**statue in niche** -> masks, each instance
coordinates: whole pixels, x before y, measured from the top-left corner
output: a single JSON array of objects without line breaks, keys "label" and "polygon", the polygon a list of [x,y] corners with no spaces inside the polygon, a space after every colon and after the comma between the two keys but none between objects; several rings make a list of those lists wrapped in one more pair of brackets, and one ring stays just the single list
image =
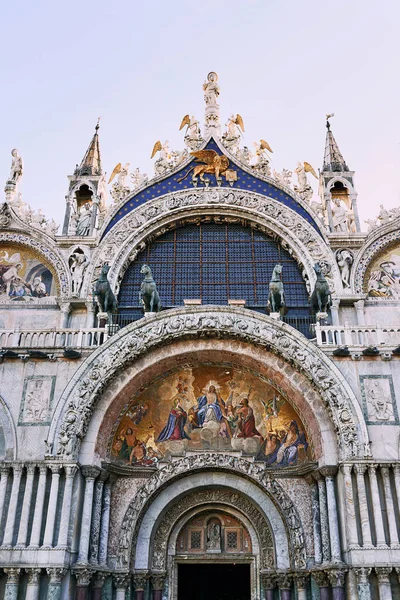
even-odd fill
[{"label": "statue in niche", "polygon": [[353,256],[351,252],[346,249],[338,250],[336,254],[336,260],[340,270],[342,283],[344,288],[350,288],[350,280],[349,282],[350,276],[351,266],[353,262]]},{"label": "statue in niche", "polygon": [[219,523],[220,522],[212,521],[207,524],[207,551],[214,552],[221,552],[221,527]]},{"label": "statue in niche", "polygon": [[339,198],[333,198],[331,210],[332,210],[332,217],[333,229],[335,233],[348,232],[348,211],[343,205]]},{"label": "statue in niche", "polygon": [[23,171],[23,162],[18,150],[15,148],[11,151],[12,159],[11,169],[8,181],[18,184],[22,177]]},{"label": "statue in niche", "polygon": [[92,209],[91,204],[87,202],[81,207],[77,216],[76,233],[77,236],[82,236],[82,237],[90,235],[90,228],[92,213]]},{"label": "statue in niche", "polygon": [[83,282],[84,273],[88,264],[88,260],[84,254],[80,252],[74,252],[70,258],[70,269],[72,285],[72,295],[78,297],[82,286]]},{"label": "statue in niche", "polygon": [[207,77],[207,81],[204,82],[203,87],[204,94],[204,98],[206,105],[218,105],[218,102],[217,102],[220,91],[220,88],[218,84],[218,75],[214,72],[210,72]]}]

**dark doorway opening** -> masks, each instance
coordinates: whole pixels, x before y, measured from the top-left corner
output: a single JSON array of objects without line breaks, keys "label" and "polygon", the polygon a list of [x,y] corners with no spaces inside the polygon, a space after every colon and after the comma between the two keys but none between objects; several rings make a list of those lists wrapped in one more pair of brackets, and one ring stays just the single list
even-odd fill
[{"label": "dark doorway opening", "polygon": [[250,565],[246,564],[234,565],[236,564],[178,564],[178,600],[250,600]]}]

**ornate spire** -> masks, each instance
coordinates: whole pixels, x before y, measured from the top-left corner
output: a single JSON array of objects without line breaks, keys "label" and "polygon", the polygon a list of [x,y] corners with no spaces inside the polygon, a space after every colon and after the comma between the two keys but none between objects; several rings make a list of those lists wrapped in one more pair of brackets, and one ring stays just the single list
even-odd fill
[{"label": "ornate spire", "polygon": [[77,167],[75,171],[75,175],[80,176],[85,175],[89,176],[94,175],[102,175],[101,157],[100,152],[98,131],[100,118],[99,117],[95,128],[95,132],[88,148],[79,167]]},{"label": "ornate spire", "polygon": [[335,115],[332,114],[327,116],[326,123],[327,131],[325,149],[323,167],[323,171],[337,172],[341,172],[350,171],[346,163],[330,128],[330,124],[329,119]]}]

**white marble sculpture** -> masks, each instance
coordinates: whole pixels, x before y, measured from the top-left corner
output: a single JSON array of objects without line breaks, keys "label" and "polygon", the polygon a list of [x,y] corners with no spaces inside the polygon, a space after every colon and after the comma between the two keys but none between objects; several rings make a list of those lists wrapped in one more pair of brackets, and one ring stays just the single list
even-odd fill
[{"label": "white marble sculpture", "polygon": [[19,153],[18,149],[14,148],[11,152],[12,157],[12,161],[10,173],[8,181],[13,183],[17,185],[22,178],[23,170],[23,161]]},{"label": "white marble sculpture", "polygon": [[348,212],[339,198],[333,198],[331,206],[332,216],[333,231],[336,233],[348,232]]},{"label": "white marble sculpture", "polygon": [[291,185],[292,171],[290,171],[284,168],[280,173],[275,170],[273,172],[275,180],[279,183],[284,186],[290,187]]},{"label": "white marble sculpture", "polygon": [[112,182],[113,178],[117,175],[117,180],[112,186],[110,194],[113,199],[115,203],[118,203],[124,198],[128,195],[131,190],[129,186],[125,183],[128,176],[129,172],[130,163],[126,163],[123,167],[120,162],[115,168],[110,178],[109,182]]},{"label": "white marble sculpture", "polygon": [[207,137],[210,133],[219,136],[221,135],[220,128],[220,119],[218,99],[220,88],[218,84],[218,75],[214,72],[210,72],[208,75],[206,80],[203,85],[204,98],[206,106],[205,109],[205,137]]},{"label": "white marble sculpture", "polygon": [[76,231],[76,235],[81,236],[88,236],[90,232],[90,227],[92,212],[92,208],[90,203],[85,203],[80,209],[77,216]]},{"label": "white marble sculpture", "polygon": [[353,262],[353,256],[351,252],[347,249],[337,250],[336,256],[336,260],[340,270],[342,283],[344,288],[350,288],[350,276],[351,266]]},{"label": "white marble sculpture", "polygon": [[130,176],[131,180],[133,184],[133,189],[139,188],[143,185],[148,182],[148,175],[145,173],[141,173],[139,168],[138,166]]},{"label": "white marble sculpture", "polygon": [[298,185],[293,188],[303,200],[309,203],[313,195],[313,191],[311,186],[308,181],[307,177],[307,173],[310,172],[317,178],[317,176],[314,170],[309,163],[305,162],[304,163],[298,162],[297,166],[295,170],[298,180]]},{"label": "white marble sculpture", "polygon": [[220,88],[218,82],[218,75],[214,72],[210,72],[207,77],[207,80],[203,84],[204,98],[206,105],[218,105],[218,97],[220,92]]},{"label": "white marble sculpture", "polygon": [[78,297],[82,286],[84,273],[89,262],[86,256],[80,252],[74,252],[70,258],[70,268],[72,287],[72,296]]},{"label": "white marble sculpture", "polygon": [[242,117],[238,114],[232,114],[229,118],[226,124],[226,130],[222,137],[222,141],[225,147],[229,149],[233,154],[237,154],[239,150],[239,146],[242,134],[244,131],[244,126]]},{"label": "white marble sculpture", "polygon": [[190,116],[187,114],[182,120],[180,130],[186,126],[185,134],[184,139],[185,144],[190,150],[194,151],[199,147],[203,140],[201,134],[199,121],[194,115]]},{"label": "white marble sculpture", "polygon": [[174,159],[172,151],[170,149],[168,139],[162,144],[158,140],[154,146],[153,151],[151,157],[152,159],[159,151],[159,158],[155,162],[154,167],[155,175],[158,176],[164,175],[166,173],[174,167]]}]

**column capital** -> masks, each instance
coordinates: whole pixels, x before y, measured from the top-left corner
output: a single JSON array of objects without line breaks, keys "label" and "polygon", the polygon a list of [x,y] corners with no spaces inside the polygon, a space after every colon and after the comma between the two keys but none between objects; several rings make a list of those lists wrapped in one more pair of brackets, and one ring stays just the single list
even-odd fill
[{"label": "column capital", "polygon": [[387,476],[389,475],[389,469],[391,465],[385,464],[384,464],[380,466],[380,469],[383,475]]},{"label": "column capital", "polygon": [[262,587],[263,585],[264,590],[270,590],[275,588],[276,586],[276,572],[262,572],[261,575]]},{"label": "column capital", "polygon": [[367,465],[368,469],[369,472],[373,472],[375,473],[379,465],[376,463],[371,463]]},{"label": "column capital", "polygon": [[334,297],[331,300],[331,307],[335,308],[339,308],[340,302],[341,302],[340,298]]},{"label": "column capital", "polygon": [[333,569],[328,571],[328,577],[332,587],[342,587],[344,586],[345,578],[347,570],[345,569]]},{"label": "column capital", "polygon": [[153,590],[163,590],[165,580],[166,576],[166,572],[161,572],[157,573],[152,573],[151,576],[151,580],[153,588]]},{"label": "column capital", "polygon": [[105,483],[110,477],[110,473],[107,471],[103,469],[102,469],[100,473],[98,478],[98,482],[100,482]]},{"label": "column capital", "polygon": [[354,470],[357,476],[358,475],[363,476],[366,471],[368,466],[364,463],[357,463],[355,464],[354,465]]},{"label": "column capital", "polygon": [[27,475],[33,475],[35,473],[36,465],[37,467],[36,463],[29,463],[26,465]]},{"label": "column capital", "polygon": [[358,583],[362,585],[363,584],[369,584],[369,576],[373,568],[369,567],[356,567],[354,570],[356,574]]},{"label": "column capital", "polygon": [[356,310],[360,310],[364,309],[365,301],[364,299],[360,299],[360,300],[355,301],[353,305],[354,306]]},{"label": "column capital", "polygon": [[22,475],[22,472],[25,465],[21,463],[14,463],[12,466],[14,475],[15,474]]},{"label": "column capital", "polygon": [[65,314],[69,314],[71,310],[71,303],[69,302],[60,302],[59,305],[61,312]]},{"label": "column capital", "polygon": [[378,579],[378,583],[381,584],[390,584],[390,574],[392,571],[392,567],[375,567],[375,571]]},{"label": "column capital", "polygon": [[53,476],[58,476],[60,475],[61,465],[59,464],[49,464],[48,467],[49,467],[51,471]]},{"label": "column capital", "polygon": [[50,579],[50,584],[60,584],[65,575],[67,571],[67,569],[58,567],[50,567],[45,569]]},{"label": "column capital", "polygon": [[293,577],[296,583],[298,591],[300,589],[306,589],[308,580],[309,578],[309,573],[299,571],[301,572],[297,572],[293,573]]},{"label": "column capital", "polygon": [[147,581],[149,579],[149,575],[147,571],[136,571],[133,575],[134,581],[135,591],[144,591],[146,587]]},{"label": "column capital", "polygon": [[10,467],[8,466],[10,465],[2,465],[0,468],[0,473],[2,478],[8,475]]},{"label": "column capital", "polygon": [[88,587],[90,583],[92,576],[93,572],[91,569],[85,568],[81,568],[83,569],[73,569],[72,571],[77,581],[77,585],[80,587]]},{"label": "column capital", "polygon": [[114,584],[115,587],[121,589],[121,588],[125,589],[128,587],[130,579],[130,574],[128,573],[115,573],[115,571],[112,575]]},{"label": "column capital", "polygon": [[335,465],[327,465],[319,469],[320,473],[326,478],[332,478],[336,475],[338,471],[338,467]]},{"label": "column capital", "polygon": [[11,568],[4,568],[4,571],[7,575],[7,583],[14,584],[18,584],[21,570],[20,568],[9,567]]},{"label": "column capital", "polygon": [[39,469],[39,474],[42,475],[46,475],[47,473],[48,465],[46,464],[40,464],[38,465]]},{"label": "column capital", "polygon": [[90,466],[82,466],[81,469],[82,474],[85,478],[86,480],[91,479],[95,480],[98,476],[101,470],[98,466],[92,466],[88,465]]},{"label": "column capital", "polygon": [[292,580],[292,574],[288,572],[277,572],[276,581],[277,584],[280,590],[290,589],[291,588]]},{"label": "column capital", "polygon": [[93,302],[93,300],[87,300],[89,301],[85,301],[85,303],[87,311],[95,313],[96,306]]},{"label": "column capital", "polygon": [[346,463],[348,464],[341,464],[340,467],[340,471],[345,475],[350,475],[353,467],[353,466],[354,465]]},{"label": "column capital", "polygon": [[312,576],[316,583],[318,587],[329,587],[329,581],[328,574],[326,571],[322,570],[316,570],[311,572]]},{"label": "column capital", "polygon": [[65,471],[66,478],[74,478],[75,475],[77,471],[77,466],[75,465],[69,465],[69,466],[64,467]]},{"label": "column capital", "polygon": [[42,572],[41,568],[34,568],[30,569],[25,569],[26,572],[28,576],[28,585],[38,585],[40,580],[41,572]]},{"label": "column capital", "polygon": [[102,588],[106,580],[110,575],[110,572],[106,571],[98,571],[93,573],[93,586],[96,588]]}]

